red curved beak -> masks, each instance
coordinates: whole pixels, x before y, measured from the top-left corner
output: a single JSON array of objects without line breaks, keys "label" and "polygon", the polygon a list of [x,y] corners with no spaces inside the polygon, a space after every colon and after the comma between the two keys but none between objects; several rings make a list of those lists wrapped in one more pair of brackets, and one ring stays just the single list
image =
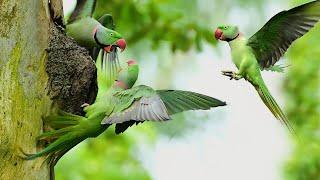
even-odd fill
[{"label": "red curved beak", "polygon": [[124,51],[126,47],[126,43],[125,39],[119,39],[116,43],[116,44],[121,50],[122,53]]},{"label": "red curved beak", "polygon": [[221,38],[223,34],[223,32],[219,29],[218,28],[215,32],[215,38],[221,40]]}]

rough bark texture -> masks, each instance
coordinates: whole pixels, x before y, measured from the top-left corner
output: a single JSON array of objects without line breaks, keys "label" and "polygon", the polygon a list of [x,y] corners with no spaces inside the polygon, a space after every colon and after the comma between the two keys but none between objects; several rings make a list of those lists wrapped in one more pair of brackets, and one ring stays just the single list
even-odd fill
[{"label": "rough bark texture", "polygon": [[20,148],[28,152],[34,152],[37,150],[35,144],[35,137],[41,133],[42,127],[42,123],[41,116],[48,112],[50,105],[50,101],[46,94],[46,87],[47,77],[45,69],[45,65],[47,57],[45,50],[48,44],[49,26],[49,19],[48,4],[47,0],[28,0],[24,1],[16,0],[0,0],[0,45],[1,49],[0,54],[0,149],[0,179],[47,179],[49,172],[48,166],[45,164],[41,166],[43,159],[38,159],[34,161],[26,161],[19,157],[20,152]]},{"label": "rough bark texture", "polygon": [[95,78],[95,68],[93,63],[86,50],[78,46],[59,29],[55,27],[53,21],[61,25],[62,21],[62,5],[61,0],[51,0],[51,6],[48,5],[48,0],[0,0],[0,45],[1,49],[0,54],[0,180],[15,179],[50,179],[50,169],[48,164],[44,163],[44,158],[40,158],[28,161],[21,158],[21,148],[24,152],[31,153],[35,153],[44,147],[37,146],[36,137],[42,132],[43,126],[41,117],[49,114],[52,106],[52,102],[50,96],[62,109],[72,112],[81,113],[80,105],[85,102],[90,102],[95,98],[95,91],[88,92],[96,87]]},{"label": "rough bark texture", "polygon": [[49,76],[49,81],[48,86],[50,98],[57,104],[59,108],[65,111],[81,115],[83,113],[81,105],[85,103],[91,104],[94,100],[97,92],[96,77],[96,69],[93,61],[88,52],[85,48],[81,47],[72,39],[66,36],[64,32],[62,32],[60,28],[53,27],[51,30],[51,36],[48,51],[48,60],[46,70]]}]

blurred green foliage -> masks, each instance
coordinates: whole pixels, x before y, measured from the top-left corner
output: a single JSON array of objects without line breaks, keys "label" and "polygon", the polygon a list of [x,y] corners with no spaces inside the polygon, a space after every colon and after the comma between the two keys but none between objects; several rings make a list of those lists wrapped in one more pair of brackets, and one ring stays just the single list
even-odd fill
[{"label": "blurred green foliage", "polygon": [[[288,76],[285,83],[285,90],[288,96],[287,101],[287,108],[288,118],[296,125],[295,129],[299,138],[295,143],[295,149],[292,156],[286,166],[285,173],[288,180],[320,180],[320,99],[320,25],[318,24],[316,28],[299,40],[295,44],[290,50],[288,54],[291,64]],[[300,4],[304,2],[300,1],[294,1],[294,3]]]},{"label": "blurred green foliage", "polygon": [[208,42],[212,44],[216,44],[216,40],[212,36],[212,28],[207,23],[205,18],[201,18],[196,14],[200,14],[200,10],[197,6],[197,0],[188,0],[188,3],[184,0],[150,0],[146,1],[138,0],[111,0],[107,2],[104,0],[98,0],[94,16],[95,18],[99,18],[104,14],[109,13],[113,15],[116,22],[117,30],[123,34],[129,44],[133,45],[143,39],[148,39],[151,43],[153,49],[157,49],[162,42],[169,42],[172,51],[180,50],[183,51],[187,51],[195,47],[200,51],[202,47],[202,42]]},{"label": "blurred green foliage", "polygon": [[[56,179],[85,180],[89,179],[91,180],[112,179],[123,180],[127,179],[148,180],[150,178],[146,170],[142,166],[136,155],[134,146],[139,138],[139,133],[131,133],[130,131],[128,136],[120,135],[118,136],[114,135],[114,131],[111,127],[108,131],[99,137],[94,139],[88,139],[83,143],[71,150],[70,155],[65,156],[61,159],[56,168]],[[142,132],[149,135],[150,139],[154,136],[153,132],[148,131],[148,128],[140,128],[140,132]]]}]

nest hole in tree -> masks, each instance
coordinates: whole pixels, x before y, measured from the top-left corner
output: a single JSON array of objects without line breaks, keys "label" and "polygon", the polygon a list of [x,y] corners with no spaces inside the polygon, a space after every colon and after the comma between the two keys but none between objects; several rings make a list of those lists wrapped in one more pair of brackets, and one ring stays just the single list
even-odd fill
[{"label": "nest hole in tree", "polygon": [[94,62],[90,56],[88,50],[78,45],[72,38],[67,36],[63,31],[63,29],[53,25],[51,28],[51,32],[49,46],[47,50],[48,52],[48,60],[46,66],[46,70],[49,76],[48,85],[48,92],[49,96],[58,107],[64,111],[77,114],[82,115],[83,111],[81,105],[85,103],[91,104],[95,99],[97,93],[96,72],[96,68]]}]

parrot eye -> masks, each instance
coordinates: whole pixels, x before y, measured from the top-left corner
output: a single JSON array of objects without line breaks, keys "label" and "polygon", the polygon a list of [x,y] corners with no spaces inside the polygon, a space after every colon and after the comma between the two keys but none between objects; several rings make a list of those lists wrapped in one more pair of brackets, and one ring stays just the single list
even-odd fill
[{"label": "parrot eye", "polygon": [[224,28],[225,29],[227,29],[226,25]]},{"label": "parrot eye", "polygon": [[113,33],[110,33],[110,36],[113,36]]}]

